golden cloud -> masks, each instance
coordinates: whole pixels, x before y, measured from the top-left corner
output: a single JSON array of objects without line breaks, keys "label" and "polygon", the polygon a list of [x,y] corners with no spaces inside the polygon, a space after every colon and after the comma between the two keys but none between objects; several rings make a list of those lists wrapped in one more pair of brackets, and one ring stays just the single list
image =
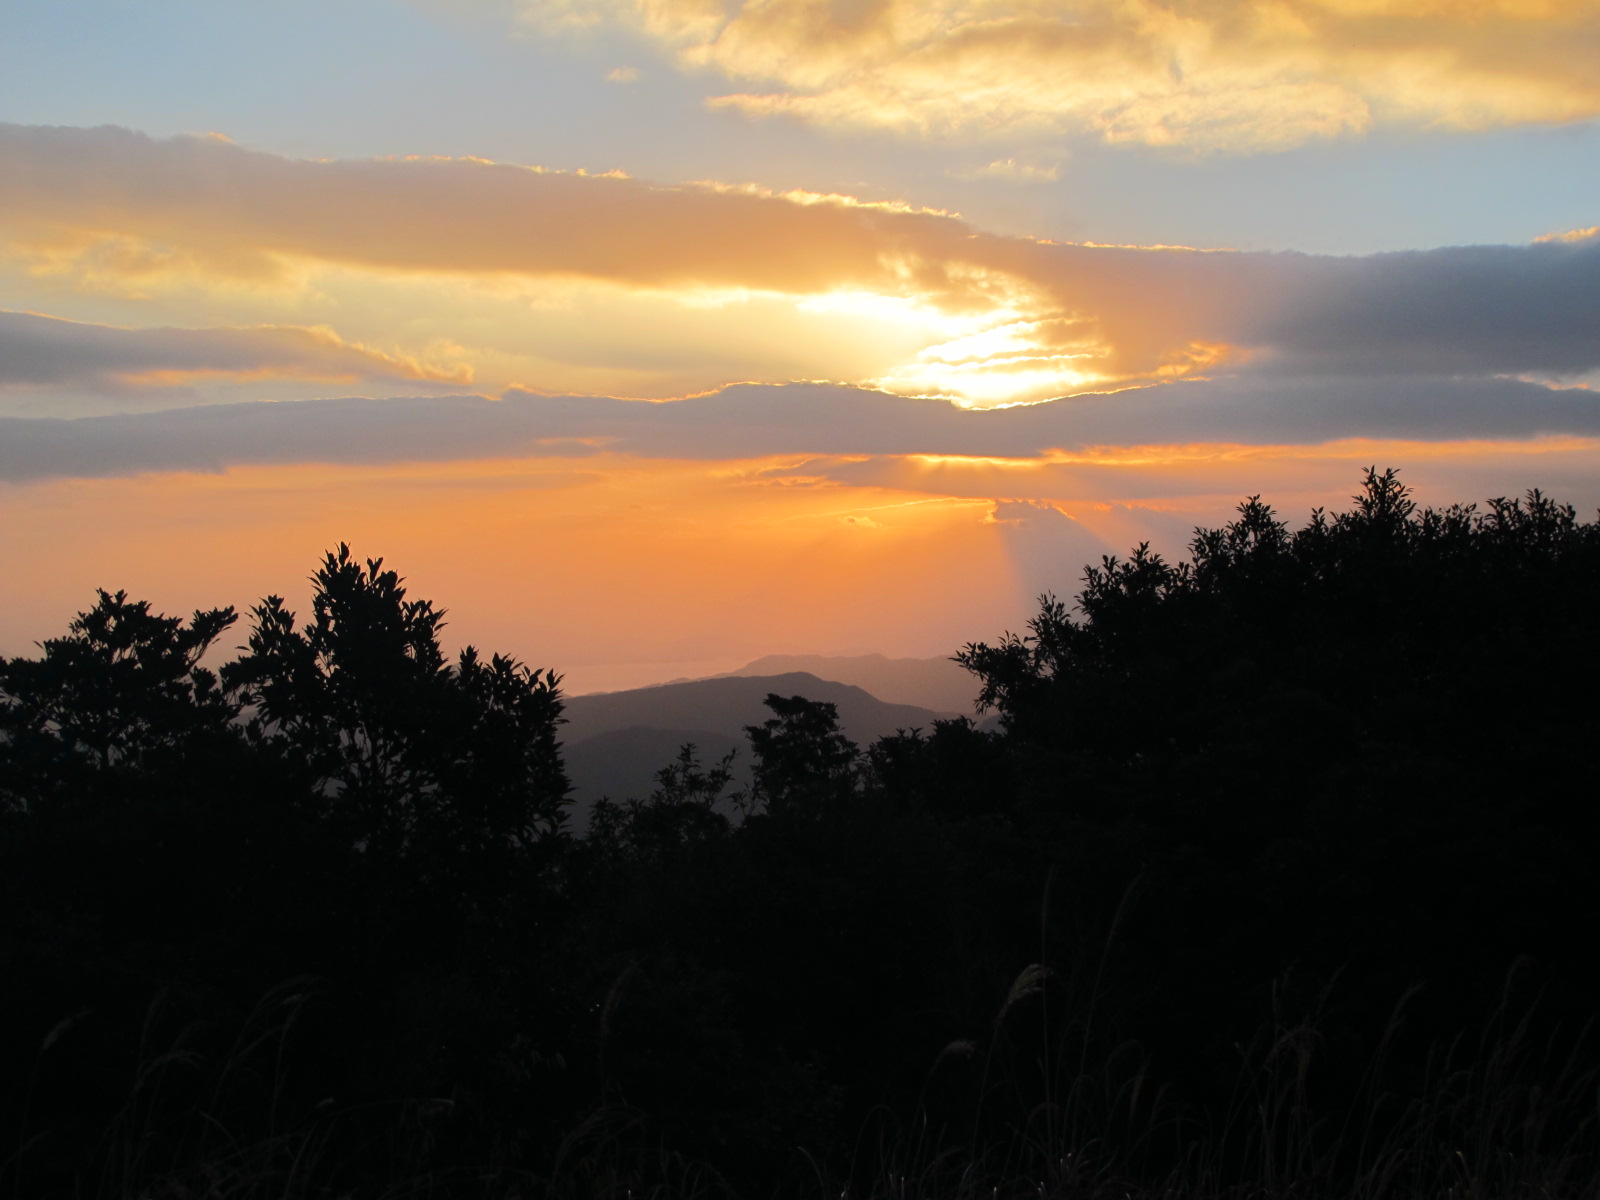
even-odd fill
[{"label": "golden cloud", "polygon": [[[12,255],[25,255],[59,284],[80,271],[85,287],[102,292],[118,277],[139,291],[166,277],[223,279],[259,290],[275,277],[286,288],[306,288],[311,265],[368,275],[474,279],[491,286],[538,280],[561,286],[579,281],[668,297],[686,308],[756,304],[783,297],[794,319],[767,323],[768,358],[792,331],[831,310],[868,309],[881,322],[927,331],[928,359],[880,362],[866,375],[838,370],[863,359],[856,349],[812,365],[824,378],[882,378],[914,392],[980,401],[1037,399],[1082,385],[1152,375],[1191,340],[1230,341],[1209,317],[1219,290],[1183,299],[1170,287],[1162,304],[1141,293],[1151,268],[1126,269],[1138,256],[1172,258],[1175,252],[1059,246],[982,234],[949,214],[810,193],[782,193],[714,184],[666,188],[615,175],[567,174],[473,160],[297,161],[201,137],[156,140],[115,128],[85,130],[0,126],[0,212]],[[1031,355],[1074,363],[1022,377],[1014,360]],[[993,340],[1004,330],[1005,353],[987,358],[971,352],[972,338]],[[964,345],[959,365],[939,348]],[[919,373],[918,361],[944,364]],[[1073,331],[1063,351],[1060,330]]]},{"label": "golden cloud", "polygon": [[[82,271],[84,287],[103,293],[113,277],[146,289],[157,276],[244,280],[239,290],[264,295],[270,277],[315,319],[233,319],[236,325],[336,325],[351,344],[382,347],[409,374],[476,367],[479,384],[661,396],[742,380],[835,379],[982,405],[1017,403],[1252,367],[1422,374],[1542,372],[1564,378],[1600,367],[1600,240],[1580,238],[1520,247],[1471,247],[1355,258],[1056,243],[984,233],[945,213],[826,196],[709,185],[661,187],[621,176],[568,174],[473,160],[297,161],[206,138],[155,140],[112,127],[92,130],[0,126],[0,252],[23,257],[46,245],[59,248],[43,265],[59,293]],[[683,391],[649,391],[668,378],[684,382]]]},{"label": "golden cloud", "polygon": [[726,94],[711,103],[756,114],[781,113],[828,125],[877,127],[930,136],[1090,133],[1105,140],[1238,152],[1273,150],[1364,131],[1377,123],[1474,129],[1531,122],[1564,122],[1600,115],[1600,16],[1591,0],[855,0],[605,0],[577,6],[566,0],[524,0],[524,18],[548,27],[610,23],[643,33],[670,48],[682,64],[773,87]]},{"label": "golden cloud", "polygon": [[1541,235],[1534,240],[1537,242],[1585,242],[1600,239],[1600,226],[1589,227]]}]

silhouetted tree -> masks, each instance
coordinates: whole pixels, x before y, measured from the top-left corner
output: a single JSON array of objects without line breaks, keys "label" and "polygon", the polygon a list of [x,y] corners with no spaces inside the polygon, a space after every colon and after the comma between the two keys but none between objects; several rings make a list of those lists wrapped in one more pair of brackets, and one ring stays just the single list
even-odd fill
[{"label": "silhouetted tree", "polygon": [[41,643],[42,658],[0,660],[0,804],[29,808],[46,798],[83,790],[113,774],[126,779],[143,772],[169,769],[202,740],[233,741],[239,705],[223,691],[214,672],[198,665],[208,649],[237,619],[232,607],[195,612],[188,622],[152,612],[150,604],[101,590],[95,607],[76,616],[66,636]]},{"label": "silhouetted tree", "polygon": [[921,811],[945,818],[959,818],[1003,811],[1011,803],[1013,787],[1004,739],[997,734],[976,728],[968,717],[934,721],[931,732],[914,729],[878,739],[865,753],[866,792],[895,811]]},{"label": "silhouetted tree", "polygon": [[[1238,519],[1219,529],[1196,529],[1189,562],[1171,564],[1142,544],[1124,561],[1111,556],[1086,569],[1075,616],[1066,603],[1046,595],[1026,634],[970,645],[957,658],[982,679],[981,704],[998,710],[1013,737],[1037,748],[1115,756],[1204,749],[1224,724],[1239,732],[1240,701],[1261,718],[1282,726],[1297,715],[1366,727],[1429,694],[1444,707],[1422,713],[1437,735],[1448,733],[1441,714],[1463,715],[1457,684],[1470,696],[1474,681],[1456,673],[1482,651],[1504,686],[1509,671],[1548,694],[1571,685],[1571,671],[1554,663],[1530,672],[1503,643],[1533,637],[1548,647],[1561,637],[1586,654],[1593,638],[1575,618],[1575,598],[1594,588],[1600,536],[1567,508],[1531,492],[1525,502],[1494,500],[1485,515],[1470,506],[1420,511],[1394,471],[1368,470],[1352,511],[1332,517],[1318,509],[1305,527],[1292,533],[1257,496],[1240,505]],[[1535,616],[1528,603],[1541,594],[1552,610]]]},{"label": "silhouetted tree", "polygon": [[246,655],[224,669],[224,679],[250,711],[253,736],[280,748],[304,772],[351,838],[373,856],[389,858],[525,848],[563,831],[569,787],[555,738],[561,710],[558,676],[495,654],[487,663],[469,646],[454,666],[448,665],[438,644],[444,613],[425,600],[408,600],[400,577],[376,558],[360,564],[343,543],[315,572],[311,621],[302,628],[277,595],[256,606]]},{"label": "silhouetted tree", "polygon": [[1349,512],[1316,512],[1296,531],[1254,496],[1224,528],[1195,530],[1189,562],[1169,563],[1145,546],[1087,569],[1075,611],[1048,595],[1024,635],[966,647],[958,659],[982,679],[982,702],[999,710],[1025,821],[1040,829],[1099,828],[1140,847],[1141,898],[1119,936],[1149,958],[1146,1010],[1130,1002],[1123,1015],[1155,1032],[1173,1058],[1228,1054],[1228,1021],[1252,1021],[1244,996],[1292,965],[1322,980],[1354,960],[1363,966],[1343,977],[1378,1011],[1409,985],[1428,980],[1429,1019],[1450,1024],[1494,995],[1514,957],[1532,955],[1552,990],[1580,1009],[1593,993],[1593,969],[1573,951],[1600,933],[1569,866],[1571,844],[1594,844],[1598,809],[1587,799],[1600,766],[1600,728],[1591,687],[1600,669],[1600,528],[1541,495],[1423,510],[1393,470],[1369,470]]},{"label": "silhouetted tree", "polygon": [[754,756],[752,802],[773,816],[787,818],[815,818],[856,797],[859,779],[859,748],[839,730],[836,704],[811,701],[801,696],[785,697],[770,693],[763,702],[775,715],[759,726],[744,727]]},{"label": "silhouetted tree", "polygon": [[732,829],[728,816],[717,808],[732,781],[733,751],[708,768],[702,764],[693,743],[682,745],[677,758],[656,773],[656,785],[649,798],[618,801],[603,796],[592,808],[587,840],[602,853],[627,859],[652,857],[684,846],[725,836]]}]

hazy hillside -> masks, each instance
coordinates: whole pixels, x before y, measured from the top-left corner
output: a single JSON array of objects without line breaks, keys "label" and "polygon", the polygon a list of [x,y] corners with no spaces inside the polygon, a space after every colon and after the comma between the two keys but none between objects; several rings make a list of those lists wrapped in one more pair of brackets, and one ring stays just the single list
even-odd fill
[{"label": "hazy hillside", "polygon": [[857,686],[825,680],[803,671],[773,675],[720,677],[617,692],[577,696],[566,699],[562,740],[569,746],[606,732],[640,726],[667,729],[702,729],[742,739],[745,725],[758,724],[769,715],[762,704],[767,694],[796,695],[837,705],[840,728],[858,743],[869,742],[903,728],[928,727],[934,719],[956,714],[912,705],[886,703]]},{"label": "hazy hillside", "polygon": [[647,794],[655,773],[671,759],[683,742],[692,741],[702,750],[702,760],[715,761],[731,746],[745,747],[744,726],[762,723],[770,714],[762,702],[768,694],[796,695],[837,705],[840,728],[861,746],[901,729],[929,728],[935,719],[955,714],[912,705],[886,703],[857,686],[825,680],[804,671],[771,675],[738,675],[567,698],[561,735],[565,763],[580,802],[608,794],[615,798]]},{"label": "hazy hillside", "polygon": [[947,657],[923,658],[890,658],[877,653],[857,656],[834,656],[777,654],[764,656],[722,677],[768,676],[798,671],[857,687],[888,703],[918,705],[938,710],[970,714],[980,686],[972,674]]},{"label": "hazy hillside", "polygon": [[[646,726],[634,726],[624,729],[612,730],[564,747],[564,761],[574,788],[572,795],[577,807],[573,816],[583,828],[588,803],[604,795],[616,799],[644,797],[652,790],[656,773],[675,758],[684,743],[694,743],[704,764],[719,762],[730,750],[746,750],[744,738],[706,730],[657,728]],[[741,752],[734,764],[735,784],[742,786],[748,779],[749,755]]]}]

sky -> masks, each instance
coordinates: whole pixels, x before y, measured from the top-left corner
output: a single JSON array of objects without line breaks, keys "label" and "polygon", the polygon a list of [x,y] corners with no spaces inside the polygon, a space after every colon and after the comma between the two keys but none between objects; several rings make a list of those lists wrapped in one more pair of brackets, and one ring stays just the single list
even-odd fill
[{"label": "sky", "polygon": [[389,564],[449,613],[445,637],[558,670],[574,693],[724,671],[766,653],[942,655],[1024,626],[1041,593],[1074,594],[1083,564],[1147,541],[1170,557],[1257,493],[1291,523],[1346,505],[1366,466],[1395,466],[1427,504],[1480,501],[1537,487],[1592,516],[1600,494],[1600,5],[1582,0],[0,0],[0,655],[30,654],[107,587],[176,613],[281,594],[302,609],[320,555],[340,542]]}]

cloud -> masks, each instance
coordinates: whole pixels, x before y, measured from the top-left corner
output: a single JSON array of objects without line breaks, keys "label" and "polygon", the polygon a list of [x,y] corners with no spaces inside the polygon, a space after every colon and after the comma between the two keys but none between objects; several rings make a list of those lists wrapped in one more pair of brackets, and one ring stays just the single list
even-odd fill
[{"label": "cloud", "polygon": [[1018,589],[1030,597],[1061,589],[1072,578],[1063,572],[1063,565],[1093,561],[1103,554],[1120,548],[1108,545],[1092,531],[1054,505],[1042,500],[1001,499],[994,503],[986,523],[996,526],[1007,552]]},{"label": "cloud", "polygon": [[961,169],[953,169],[947,173],[953,177],[964,180],[998,179],[1016,182],[1036,183],[1053,182],[1060,178],[1061,168],[1059,164],[1040,165],[1019,160],[1016,156],[992,161],[985,165]]},{"label": "cloud", "polygon": [[1528,439],[1548,435],[1600,438],[1600,393],[1514,381],[1376,377],[1355,382],[1311,377],[1186,383],[984,412],[855,388],[819,385],[741,386],[669,403],[510,393],[502,400],[465,396],[238,404],[78,419],[0,418],[0,479],[15,482],[55,476],[108,476],[160,471],[219,471],[235,465],[278,463],[367,463],[527,457],[590,458],[598,454],[710,461],[787,457],[791,476],[807,458],[825,460],[806,469],[825,480],[925,488],[940,471],[986,476],[965,491],[950,481],[932,488],[979,496],[1018,494],[996,479],[1042,466],[1108,463],[1103,448],[1207,444],[1273,446],[1314,444],[1354,438],[1437,440]]},{"label": "cloud", "polygon": [[1360,134],[1376,125],[1478,129],[1534,122],[1571,122],[1600,115],[1600,15],[1589,0],[865,0],[607,0],[576,6],[569,0],[523,0],[523,18],[550,28],[608,22],[657,40],[687,69],[709,70],[759,87],[720,96],[712,104],[760,115],[781,114],[824,125],[886,128],[913,135],[955,137],[1086,133],[1107,141],[1238,152],[1276,151],[1316,139]]},{"label": "cloud", "polygon": [[[0,126],[0,209],[14,244],[117,233],[136,236],[156,247],[182,250],[190,263],[225,273],[271,275],[295,257],[395,271],[587,278],[645,287],[753,288],[787,292],[821,292],[852,285],[892,290],[908,271],[937,291],[940,261],[963,259],[956,251],[970,231],[953,219],[831,200],[802,202],[726,187],[660,188],[620,176],[554,172],[469,159],[302,161],[199,138],[152,139],[123,129]],[[975,287],[959,278],[943,282],[944,290],[971,296]]]},{"label": "cloud", "polygon": [[[1600,239],[1579,237],[1524,246],[1450,248],[1357,258],[1056,243],[986,234],[947,214],[806,194],[781,195],[725,186],[659,187],[624,177],[556,173],[468,160],[304,162],[209,139],[154,140],[122,130],[0,126],[0,219],[15,254],[33,246],[136,242],[160,259],[208,270],[294,276],[290,264],[325,263],[383,278],[501,281],[514,305],[517,280],[583,280],[690,308],[780,303],[745,335],[756,377],[761,360],[794,361],[785,346],[818,310],[856,311],[914,332],[922,347],[870,377],[852,372],[861,348],[810,351],[818,375],[874,384],[903,394],[954,397],[980,405],[1034,401],[1170,379],[1241,372],[1532,375],[1566,379],[1600,367]],[[594,343],[602,357],[617,339],[608,332]]]},{"label": "cloud", "polygon": [[409,359],[346,343],[330,330],[283,327],[189,329],[179,328],[130,329],[66,320],[41,314],[0,310],[0,390],[30,390],[70,385],[125,395],[142,391],[166,391],[201,378],[293,378],[348,382],[360,379],[441,381],[459,384],[471,382],[470,370],[462,366],[445,372]]},{"label": "cloud", "polygon": [[[347,399],[282,404],[259,402],[63,420],[47,418],[0,418],[0,479],[16,481],[54,476],[110,476],[163,471],[216,472],[235,465],[308,462],[370,464],[398,461],[436,461],[528,455],[539,451],[539,432],[519,406],[501,406],[478,397]],[[594,451],[578,442],[558,445],[553,452],[562,457],[586,456]]]},{"label": "cloud", "polygon": [[1050,504],[1034,500],[1008,500],[997,500],[986,520],[988,524],[1012,526],[1019,528],[1030,525],[1060,526],[1061,522],[1071,522],[1071,518]]},{"label": "cloud", "polygon": [[1600,225],[1583,228],[1546,234],[1536,237],[1535,242],[1577,242],[1593,240],[1600,237]]},{"label": "cloud", "polygon": [[1280,311],[1259,321],[1256,341],[1272,348],[1293,368],[1343,372],[1355,369],[1434,373],[1544,372],[1570,376],[1592,369],[1600,359],[1600,239],[1579,238],[1524,247],[1484,246],[1376,255],[1367,258],[1322,260],[1315,285],[1286,300]]}]

